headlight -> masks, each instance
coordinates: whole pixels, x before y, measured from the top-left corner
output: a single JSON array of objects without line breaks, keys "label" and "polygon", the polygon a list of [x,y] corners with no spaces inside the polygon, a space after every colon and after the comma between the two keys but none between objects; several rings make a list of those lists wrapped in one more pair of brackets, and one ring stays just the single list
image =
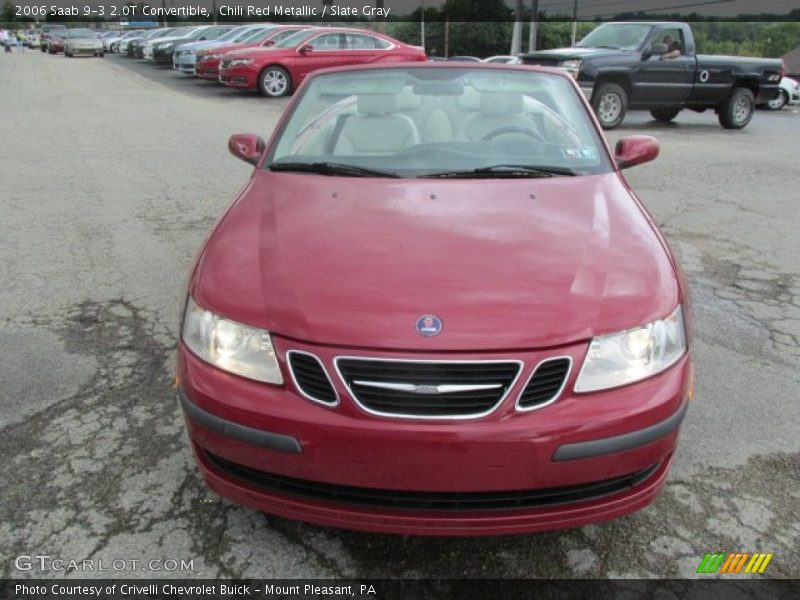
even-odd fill
[{"label": "headlight", "polygon": [[236,59],[231,61],[228,66],[230,67],[247,65],[252,63],[254,59]]},{"label": "headlight", "polygon": [[581,65],[581,60],[577,59],[571,60],[561,61],[558,66],[566,70],[576,79]]},{"label": "headlight", "polygon": [[212,54],[202,57],[205,59],[215,60],[219,60],[222,58],[222,54]]},{"label": "headlight", "polygon": [[680,305],[673,313],[664,319],[636,328],[617,333],[595,337],[592,341],[574,389],[576,393],[596,391],[620,386],[641,380],[661,372],[675,363],[686,351],[686,338],[682,310]]},{"label": "headlight", "polygon": [[273,384],[283,384],[283,379],[271,340],[269,332],[241,324],[218,316],[199,307],[190,296],[187,302],[182,331],[183,342],[196,354],[205,361],[225,371],[251,379]]}]

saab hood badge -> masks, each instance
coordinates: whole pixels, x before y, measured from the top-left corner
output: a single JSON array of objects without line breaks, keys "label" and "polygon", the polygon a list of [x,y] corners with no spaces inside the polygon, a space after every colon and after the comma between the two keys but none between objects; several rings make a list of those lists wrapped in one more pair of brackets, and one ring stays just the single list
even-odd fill
[{"label": "saab hood badge", "polygon": [[423,336],[429,337],[437,335],[441,332],[443,325],[442,320],[433,315],[423,315],[417,319],[416,325],[416,329],[419,334]]}]

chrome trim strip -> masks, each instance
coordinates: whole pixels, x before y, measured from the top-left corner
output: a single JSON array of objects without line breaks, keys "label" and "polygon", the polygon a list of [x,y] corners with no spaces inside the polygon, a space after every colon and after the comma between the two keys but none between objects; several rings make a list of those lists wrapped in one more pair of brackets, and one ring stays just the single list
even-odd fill
[{"label": "chrome trim strip", "polygon": [[[298,392],[305,398],[326,407],[330,408],[337,407],[340,403],[340,398],[337,390],[323,363],[320,358],[313,354],[305,351],[292,349],[286,352],[286,358],[287,368],[290,374],[293,383]],[[291,358],[292,354],[304,355],[313,358],[320,366],[336,397],[335,401],[331,403],[314,397],[306,393],[299,384],[296,378],[292,367]]]},{"label": "chrome trim strip", "polygon": [[[499,408],[508,397],[517,384],[524,367],[523,361],[514,359],[504,360],[436,360],[414,359],[399,359],[379,358],[363,356],[348,356],[335,356],[334,361],[334,366],[339,377],[355,404],[366,413],[377,416],[399,419],[444,420],[471,420],[487,416]],[[444,364],[517,364],[517,372],[505,393],[494,406],[481,413],[466,415],[438,415],[434,416],[424,415],[385,413],[368,408],[360,402],[348,384],[339,367],[339,360],[352,360],[368,362],[374,362]]]},{"label": "chrome trim strip", "polygon": [[496,389],[502,387],[502,384],[487,384],[471,385],[447,384],[431,385],[406,383],[379,382],[375,381],[354,380],[354,383],[362,386],[383,389],[408,392],[423,395],[434,395],[470,391],[476,391]]},{"label": "chrome trim strip", "polygon": [[[573,366],[573,358],[570,356],[556,356],[554,357],[549,357],[539,362],[532,371],[525,384],[520,391],[515,404],[515,409],[519,412],[529,412],[543,408],[552,404],[560,397],[571,375]],[[557,360],[562,360],[566,358],[569,362],[567,371],[560,387],[549,401],[529,407],[521,407],[520,404],[521,397],[535,374],[543,364]]]}]

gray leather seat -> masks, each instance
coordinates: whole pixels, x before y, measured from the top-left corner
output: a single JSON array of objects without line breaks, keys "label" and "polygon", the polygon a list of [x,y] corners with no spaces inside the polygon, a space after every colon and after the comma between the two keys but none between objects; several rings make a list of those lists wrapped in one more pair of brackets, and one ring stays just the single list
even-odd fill
[{"label": "gray leather seat", "polygon": [[[480,95],[480,110],[468,116],[462,124],[461,133],[462,138],[469,141],[480,141],[492,132],[508,128],[517,128],[533,131],[532,124],[523,116],[524,100],[522,94],[485,92]],[[508,133],[502,135],[529,137],[522,134]]]},{"label": "gray leather seat", "polygon": [[373,155],[392,154],[419,143],[420,139],[417,128],[410,117],[398,113],[398,97],[394,94],[372,94],[357,96],[357,113],[349,116],[344,122],[335,143],[333,155]]}]

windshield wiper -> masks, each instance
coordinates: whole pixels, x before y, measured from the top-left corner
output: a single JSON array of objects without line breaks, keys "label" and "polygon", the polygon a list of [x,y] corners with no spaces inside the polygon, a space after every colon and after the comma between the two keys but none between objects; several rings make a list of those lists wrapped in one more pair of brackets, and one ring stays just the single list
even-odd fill
[{"label": "windshield wiper", "polygon": [[282,163],[273,163],[269,168],[273,171],[302,172],[313,173],[327,175],[339,175],[357,177],[381,177],[396,178],[400,177],[396,173],[340,163],[330,162],[316,162],[312,163],[296,162],[286,162]]},{"label": "windshield wiper", "polygon": [[573,176],[578,174],[573,170],[568,168],[556,167],[537,167],[524,165],[504,164],[488,166],[469,170],[457,170],[437,172],[421,176],[424,178],[500,178],[505,177],[512,178],[516,177],[523,178],[531,178],[559,176]]}]

